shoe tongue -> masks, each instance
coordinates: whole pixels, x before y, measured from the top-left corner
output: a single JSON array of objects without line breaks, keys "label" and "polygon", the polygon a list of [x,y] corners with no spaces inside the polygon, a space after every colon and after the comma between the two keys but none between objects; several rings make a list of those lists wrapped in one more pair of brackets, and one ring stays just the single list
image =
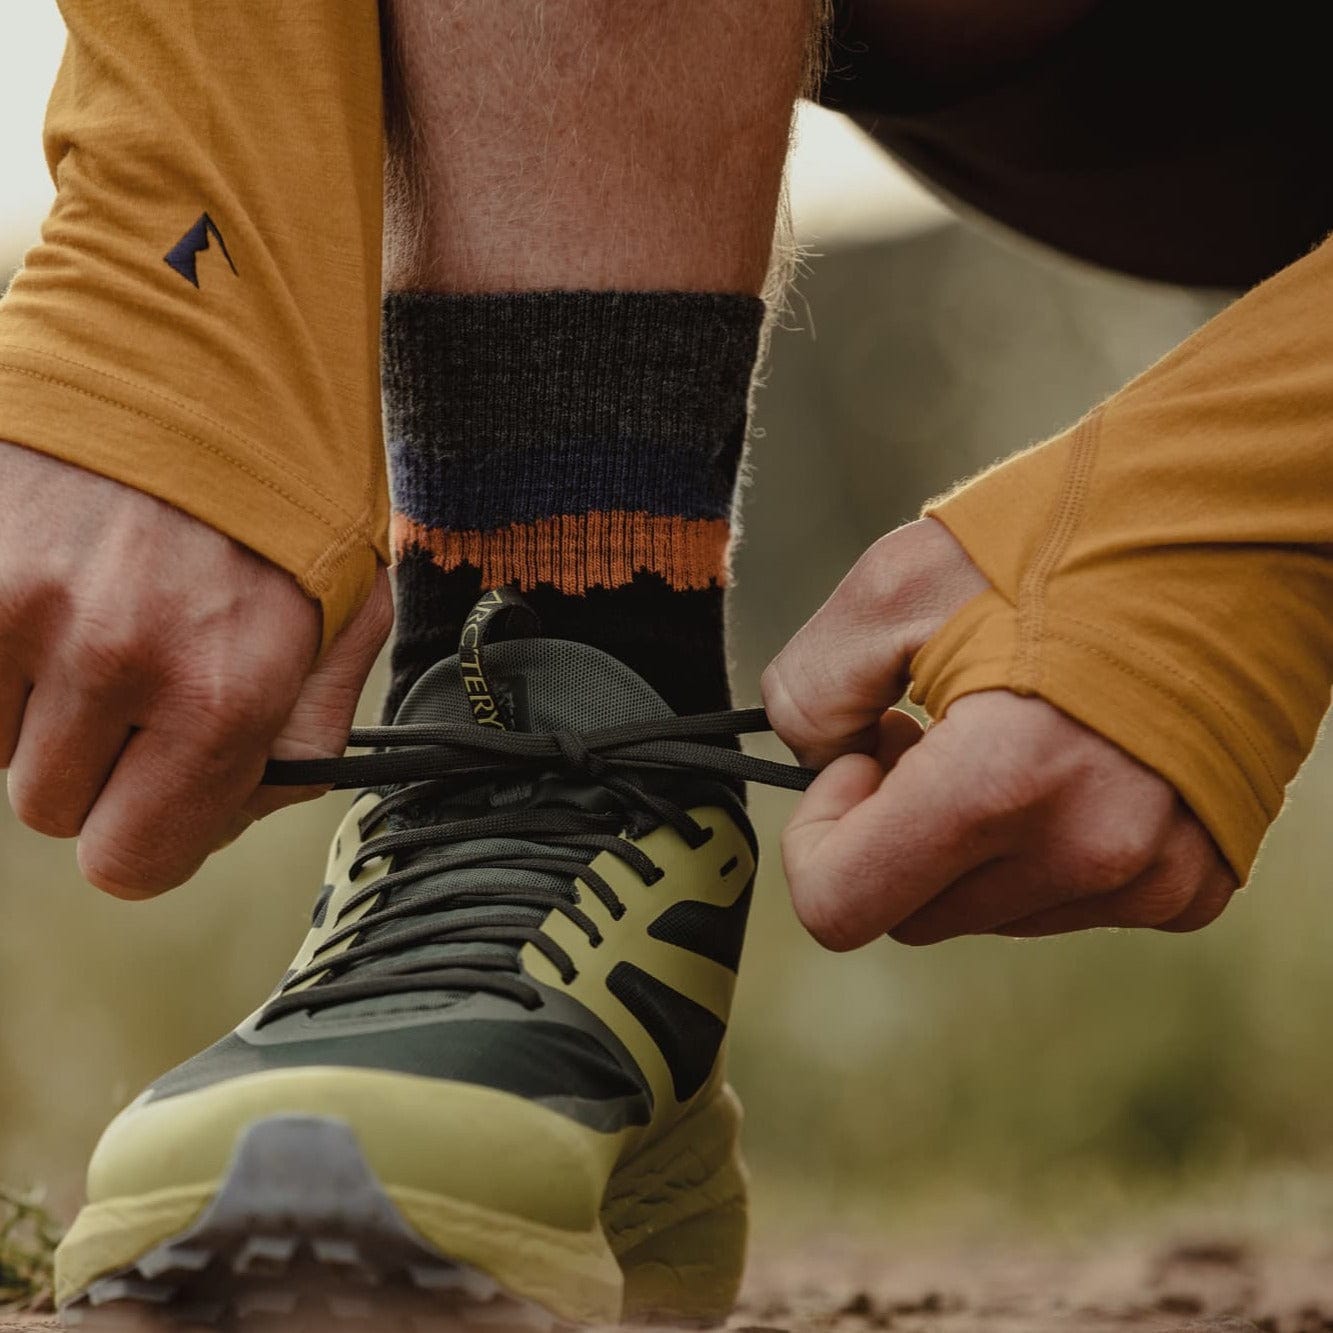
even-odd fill
[{"label": "shoe tongue", "polygon": [[[568,729],[583,733],[627,721],[664,719],[673,716],[671,709],[639,676],[615,658],[590,646],[568,641],[538,638],[509,640],[487,645],[484,651],[484,678],[456,655],[432,667],[419,679],[404,700],[395,719],[397,724],[457,724],[471,721],[481,725],[500,725],[512,730],[542,733]],[[496,719],[486,724],[480,718]]]}]

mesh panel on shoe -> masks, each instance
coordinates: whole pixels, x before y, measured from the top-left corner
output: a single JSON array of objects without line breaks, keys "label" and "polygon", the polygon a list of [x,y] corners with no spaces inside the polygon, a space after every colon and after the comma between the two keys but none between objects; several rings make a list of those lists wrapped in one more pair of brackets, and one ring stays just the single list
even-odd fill
[{"label": "mesh panel on shoe", "polygon": [[669,908],[652,923],[647,932],[651,937],[705,957],[733,971],[737,972],[742,952],[753,889],[751,884],[730,907],[720,907],[699,901],[682,901]]},{"label": "mesh panel on shoe", "polygon": [[677,1100],[683,1103],[700,1090],[709,1078],[725,1034],[725,1024],[712,1012],[630,963],[620,962],[612,969],[607,978],[607,987],[644,1028],[662,1053],[670,1071]]}]

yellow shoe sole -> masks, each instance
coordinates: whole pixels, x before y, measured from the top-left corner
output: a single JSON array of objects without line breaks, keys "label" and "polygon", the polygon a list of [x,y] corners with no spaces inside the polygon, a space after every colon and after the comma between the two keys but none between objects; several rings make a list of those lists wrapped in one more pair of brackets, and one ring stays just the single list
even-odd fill
[{"label": "yellow shoe sole", "polygon": [[733,1306],[743,1270],[747,1230],[746,1182],[738,1151],[739,1105],[726,1087],[658,1141],[625,1161],[611,1176],[597,1224],[586,1230],[567,1229],[376,1178],[347,1122],[322,1116],[279,1114],[256,1120],[242,1131],[224,1176],[212,1184],[110,1199],[85,1207],[57,1254],[57,1293],[68,1322],[89,1323],[88,1313],[149,1304],[203,1325],[253,1314],[280,1316],[316,1330],[341,1321],[377,1321],[390,1308],[426,1328],[433,1317],[464,1324],[473,1313],[492,1330],[497,1322],[538,1329],[560,1323],[656,1322],[704,1326],[724,1321]]}]

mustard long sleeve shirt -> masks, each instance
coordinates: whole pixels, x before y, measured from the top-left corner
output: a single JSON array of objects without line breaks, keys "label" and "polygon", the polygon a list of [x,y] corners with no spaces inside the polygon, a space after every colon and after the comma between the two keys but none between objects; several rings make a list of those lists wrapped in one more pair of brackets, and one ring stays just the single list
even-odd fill
[{"label": "mustard long sleeve shirt", "polygon": [[919,654],[913,666],[916,696],[935,717],[963,694],[994,688],[1042,697],[1113,741],[1168,779],[1202,819],[1242,881],[1294,775],[1314,744],[1333,681],[1333,244],[1328,242],[1246,295],[1066,433],[1010,459],[926,509],[952,531],[994,587],[961,611]]},{"label": "mustard long sleeve shirt", "polygon": [[[71,37],[47,121],[46,148],[59,196],[41,239],[0,307],[0,435],[160,496],[276,562],[323,604],[326,643],[360,604],[386,551],[387,508],[378,398],[382,137],[378,15],[375,0],[62,0]],[[1316,734],[1333,678],[1333,247],[1328,243],[1245,297],[1069,431],[1013,458],[927,509],[954,533],[994,586],[958,614],[916,657],[915,694],[936,717],[965,693],[997,687],[1046,698],[1167,777],[1203,820],[1242,879]]]}]

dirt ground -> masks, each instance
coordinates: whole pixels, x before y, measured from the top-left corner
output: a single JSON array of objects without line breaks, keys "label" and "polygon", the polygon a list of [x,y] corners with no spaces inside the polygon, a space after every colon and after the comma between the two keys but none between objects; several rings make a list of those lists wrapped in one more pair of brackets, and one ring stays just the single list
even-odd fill
[{"label": "dirt ground", "polygon": [[[733,1333],[1168,1333],[1333,1333],[1333,1236],[1304,1245],[1268,1246],[1202,1238],[1159,1246],[1122,1244],[1093,1253],[1071,1254],[1038,1247],[908,1251],[896,1245],[823,1239],[796,1249],[767,1249],[755,1255],[741,1305],[729,1326]],[[58,1328],[52,1316],[0,1316],[0,1333]]]}]

